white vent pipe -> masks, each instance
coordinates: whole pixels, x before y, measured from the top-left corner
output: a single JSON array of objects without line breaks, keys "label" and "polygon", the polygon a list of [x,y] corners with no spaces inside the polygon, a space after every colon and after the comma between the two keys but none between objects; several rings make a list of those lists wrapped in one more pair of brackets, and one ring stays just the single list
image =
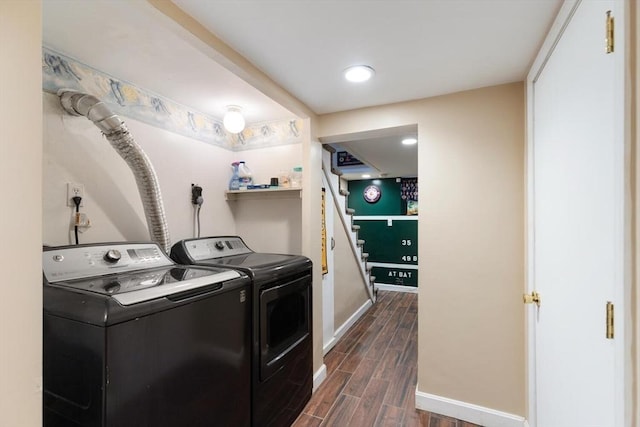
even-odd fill
[{"label": "white vent pipe", "polygon": [[126,162],[134,174],[143,205],[151,239],[156,242],[168,253],[171,245],[158,179],[149,159],[140,146],[136,143],[123,122],[99,99],[89,94],[63,89],[58,92],[63,107],[69,114],[77,116],[85,116],[95,124],[103,133],[107,139],[118,153]]}]

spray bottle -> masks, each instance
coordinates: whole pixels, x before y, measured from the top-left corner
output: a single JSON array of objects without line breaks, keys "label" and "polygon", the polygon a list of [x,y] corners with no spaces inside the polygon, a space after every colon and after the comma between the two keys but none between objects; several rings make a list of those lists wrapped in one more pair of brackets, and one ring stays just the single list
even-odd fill
[{"label": "spray bottle", "polygon": [[232,170],[232,175],[231,179],[229,183],[229,190],[238,190],[240,187],[240,180],[238,166],[239,166],[239,162],[234,162],[231,164]]}]

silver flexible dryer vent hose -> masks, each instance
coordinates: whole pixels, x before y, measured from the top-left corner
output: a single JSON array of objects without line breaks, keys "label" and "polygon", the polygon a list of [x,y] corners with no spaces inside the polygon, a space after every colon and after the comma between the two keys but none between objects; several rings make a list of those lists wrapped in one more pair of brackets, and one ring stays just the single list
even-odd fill
[{"label": "silver flexible dryer vent hose", "polygon": [[77,116],[85,116],[95,124],[103,133],[107,139],[118,153],[126,162],[134,174],[143,205],[151,239],[159,244],[167,253],[171,245],[160,188],[156,174],[149,159],[140,146],[136,143],[125,125],[102,101],[91,95],[69,90],[60,90],[58,93],[63,107],[69,114]]}]

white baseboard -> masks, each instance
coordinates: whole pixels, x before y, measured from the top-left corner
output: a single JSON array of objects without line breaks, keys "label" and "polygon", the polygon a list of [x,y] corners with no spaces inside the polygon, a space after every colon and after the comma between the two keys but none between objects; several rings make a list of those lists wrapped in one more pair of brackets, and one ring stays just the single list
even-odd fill
[{"label": "white baseboard", "polygon": [[323,345],[323,355],[326,355],[336,344],[338,340],[334,335],[328,342]]},{"label": "white baseboard", "polygon": [[389,291],[400,292],[413,293],[417,293],[419,288],[411,286],[393,285],[392,285],[380,283],[375,283],[375,287],[380,290]]},{"label": "white baseboard", "polygon": [[326,365],[324,364],[314,373],[313,377],[313,381],[312,392],[315,392],[319,386],[323,383],[327,376],[327,372]]},{"label": "white baseboard", "polygon": [[323,354],[325,355],[334,347],[337,342],[348,330],[363,315],[372,305],[371,300],[367,300],[353,315],[349,317],[345,323],[338,328],[336,330],[332,339],[327,342],[323,347]]},{"label": "white baseboard", "polygon": [[415,398],[416,408],[422,410],[439,414],[459,419],[487,427],[524,427],[529,425],[523,417],[476,405],[443,397],[418,391],[416,387]]}]

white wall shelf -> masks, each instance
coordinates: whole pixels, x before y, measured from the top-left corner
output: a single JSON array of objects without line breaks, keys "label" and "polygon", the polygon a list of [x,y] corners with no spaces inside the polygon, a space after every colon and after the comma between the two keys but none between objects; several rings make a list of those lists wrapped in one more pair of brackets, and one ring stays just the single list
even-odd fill
[{"label": "white wall shelf", "polygon": [[301,198],[301,188],[279,188],[239,190],[225,190],[225,197],[226,201],[237,200],[273,199],[280,198]]}]

